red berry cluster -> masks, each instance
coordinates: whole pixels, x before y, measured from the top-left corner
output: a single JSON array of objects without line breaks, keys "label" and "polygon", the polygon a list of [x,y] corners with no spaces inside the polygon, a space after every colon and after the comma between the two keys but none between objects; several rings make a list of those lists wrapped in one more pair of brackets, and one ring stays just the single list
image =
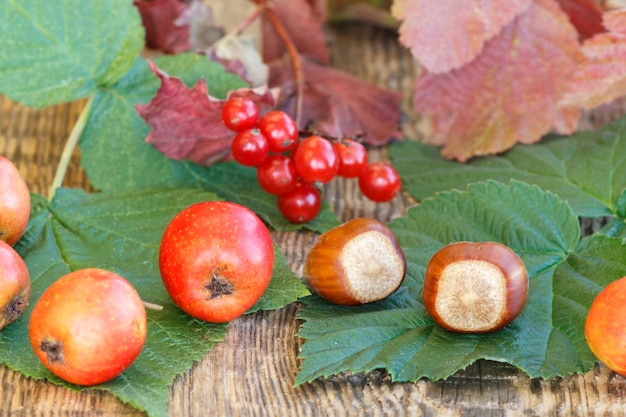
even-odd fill
[{"label": "red berry cluster", "polygon": [[317,135],[311,135],[300,140],[299,132],[296,123],[287,113],[279,110],[273,110],[260,117],[258,108],[253,100],[245,97],[234,97],[227,100],[222,109],[222,119],[226,126],[236,133],[231,146],[232,157],[240,164],[257,168],[257,178],[260,185],[266,192],[277,196],[278,208],[286,219],[294,223],[302,223],[314,219],[321,209],[321,197],[319,186],[328,182],[337,176],[348,178],[358,178],[359,189],[368,198],[377,202],[385,202],[394,198],[401,188],[401,181],[397,172],[390,164],[382,162],[368,163],[368,155],[364,145],[352,139],[331,140]]}]

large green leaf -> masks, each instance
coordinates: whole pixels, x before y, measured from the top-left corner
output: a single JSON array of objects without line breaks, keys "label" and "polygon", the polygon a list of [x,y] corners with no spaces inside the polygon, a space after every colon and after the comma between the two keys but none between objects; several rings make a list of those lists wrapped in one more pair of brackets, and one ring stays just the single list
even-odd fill
[{"label": "large green leaf", "polygon": [[[215,192],[222,198],[245,205],[253,210],[274,228],[280,230],[294,230],[302,227],[287,222],[279,212],[274,197],[264,192],[258,185],[254,169],[231,163],[221,163],[205,168],[189,161],[175,161],[166,157],[144,141],[150,129],[136,112],[135,105],[149,102],[161,83],[143,59],[139,58],[126,76],[117,84],[95,95],[90,116],[80,141],[82,153],[82,163],[92,184],[99,190],[115,191],[159,187],[179,187],[198,188]],[[245,86],[241,79],[224,71],[222,67],[209,61],[204,57],[193,54],[183,54],[175,57],[164,57],[155,61],[158,67],[173,76],[180,77],[188,86],[193,85],[203,76],[208,82],[211,94],[219,98],[225,97],[228,91]],[[312,230],[323,231],[338,224],[338,220],[325,203],[322,214],[305,226]]]},{"label": "large green leaf", "polygon": [[30,106],[39,107],[66,102],[93,95],[100,88],[104,88],[118,81],[128,70],[144,44],[144,33],[139,14],[130,0],[107,0],[95,1],[69,0],[0,0],[0,89],[6,96]]},{"label": "large green leaf", "polygon": [[[97,387],[109,391],[123,400],[153,416],[167,416],[168,389],[176,375],[186,372],[194,362],[200,360],[215,344],[224,338],[227,326],[206,323],[193,319],[173,304],[161,282],[158,266],[158,250],[163,230],[172,217],[180,210],[195,202],[216,199],[215,194],[193,190],[149,190],[118,193],[87,194],[82,190],[59,189],[50,205],[40,195],[33,195],[33,210],[27,231],[16,247],[27,263],[31,275],[32,291],[31,305],[35,304],[40,295],[53,282],[69,271],[87,267],[97,267],[112,270],[128,279],[136,288],[143,300],[163,306],[161,311],[148,310],[148,338],[143,351],[133,365],[119,377]],[[74,389],[80,388],[65,383],[52,375],[39,363],[30,346],[28,336],[28,322],[31,309],[27,309],[23,316],[0,333],[0,362],[31,377],[47,379]],[[279,308],[309,293],[287,266],[284,256],[276,249],[276,262],[270,287],[252,310]]]},{"label": "large green leaf", "polygon": [[421,200],[438,192],[453,189],[463,189],[472,182],[491,180],[504,182],[514,179],[537,185],[544,189],[555,193],[568,202],[579,216],[588,217],[614,216],[625,219],[626,201],[624,195],[626,185],[626,119],[622,119],[598,131],[579,133],[570,137],[551,137],[536,145],[520,145],[501,155],[475,159],[465,164],[446,160],[441,157],[437,148],[412,141],[406,141],[393,145],[389,152],[395,166],[403,179],[404,188],[414,198]]},{"label": "large green leaf", "polygon": [[[384,367],[396,381],[414,381],[420,378],[443,379],[481,358],[514,364],[532,377],[549,377],[587,371],[593,367],[595,360],[584,341],[584,319],[594,296],[609,282],[626,274],[626,245],[624,240],[597,234],[581,241],[578,218],[569,206],[558,196],[522,182],[509,183],[486,182],[470,185],[466,191],[449,191],[424,199],[421,205],[411,208],[405,217],[395,219],[389,223],[405,252],[408,268],[405,282],[396,293],[384,301],[360,307],[332,306],[317,297],[308,297],[299,317],[305,321],[299,333],[305,340],[300,354],[304,360],[296,382],[301,383],[344,371],[362,372]],[[530,284],[529,297],[522,313],[511,325],[499,331],[480,335],[465,335],[446,331],[435,325],[422,304],[421,295],[424,271],[432,255],[447,243],[462,241],[496,241],[506,244],[522,257],[529,272]]]}]

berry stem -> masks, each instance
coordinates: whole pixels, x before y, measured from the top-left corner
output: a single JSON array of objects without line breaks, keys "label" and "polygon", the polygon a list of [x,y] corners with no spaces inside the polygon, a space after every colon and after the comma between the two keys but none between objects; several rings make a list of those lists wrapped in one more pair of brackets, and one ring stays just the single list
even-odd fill
[{"label": "berry stem", "polygon": [[91,109],[93,101],[93,96],[91,96],[86,103],[72,129],[63,149],[56,172],[48,192],[48,198],[50,202],[53,198],[57,190],[61,185],[66,174],[69,163],[74,150],[83,131]]},{"label": "berry stem", "polygon": [[276,15],[272,6],[269,1],[256,0],[254,1],[262,7],[263,14],[285,46],[287,52],[292,66],[296,88],[296,106],[294,114],[294,119],[297,126],[300,126],[300,121],[302,112],[304,93],[304,79],[297,49],[293,41]]}]

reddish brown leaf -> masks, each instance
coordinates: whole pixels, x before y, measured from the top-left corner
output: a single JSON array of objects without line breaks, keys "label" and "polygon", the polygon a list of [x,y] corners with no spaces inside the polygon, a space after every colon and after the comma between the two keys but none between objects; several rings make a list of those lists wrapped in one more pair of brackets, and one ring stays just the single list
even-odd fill
[{"label": "reddish brown leaf", "polygon": [[[320,18],[324,18],[319,9],[319,2],[311,2],[311,0],[274,0],[271,7],[283,27],[295,45],[296,49],[300,54],[313,56],[323,63],[329,63],[329,54]],[[262,20],[262,54],[264,62],[268,63],[281,58],[285,53],[284,43],[280,40],[274,28],[266,18]]]},{"label": "reddish brown leaf", "polygon": [[134,0],[134,4],[139,10],[146,33],[146,47],[160,50],[166,53],[174,54],[182,52],[190,48],[190,31],[187,12],[189,7],[184,3],[178,0]]},{"label": "reddish brown leaf", "polygon": [[558,0],[560,6],[565,13],[569,16],[570,20],[580,34],[580,39],[585,39],[604,31],[604,28],[602,24],[602,16],[603,10],[598,1],[596,0]]},{"label": "reddish brown leaf", "polygon": [[579,66],[572,79],[567,92],[563,97],[562,104],[573,106],[574,105],[589,109],[612,101],[626,93],[626,10],[621,10],[605,12],[603,21],[609,32],[599,34],[585,41],[582,48],[587,60]]},{"label": "reddish brown leaf", "polygon": [[[303,109],[300,129],[309,128],[337,137],[345,136],[352,137],[363,134],[363,141],[368,144],[379,145],[386,143],[391,139],[399,137],[398,129],[400,116],[398,105],[400,94],[392,92],[333,68],[318,64],[301,57],[301,65],[305,83]],[[270,86],[281,87],[282,94],[280,107],[292,115],[295,110],[295,92],[292,69],[288,60],[284,59],[273,63],[270,67]]]},{"label": "reddish brown leaf", "polygon": [[536,0],[528,10],[504,28],[500,34],[486,44],[483,51],[474,61],[460,69],[443,74],[422,73],[417,82],[414,99],[417,112],[431,116],[434,130],[430,142],[444,146],[442,155],[464,161],[474,156],[497,153],[510,148],[519,142],[527,144],[538,141],[541,137],[555,127],[562,131],[570,131],[575,127],[578,114],[577,109],[559,107],[559,101],[578,62],[582,59],[576,31],[554,0]]},{"label": "reddish brown leaf", "polygon": [[396,0],[392,9],[394,16],[402,22],[399,30],[401,43],[410,49],[413,55],[430,73],[442,73],[458,68],[472,61],[481,51],[486,41],[497,35],[501,29],[530,7],[532,0],[507,1],[491,0],[468,0],[461,4],[456,0],[436,0],[402,1]]},{"label": "reddish brown leaf", "polygon": [[[149,61],[150,67],[161,80],[161,86],[149,104],[136,106],[138,113],[152,129],[145,141],[151,143],[161,152],[170,158],[178,160],[187,159],[203,165],[207,165],[230,156],[230,143],[235,134],[225,127],[221,119],[221,111],[224,101],[210,97],[206,82],[202,79],[194,87],[188,88],[179,78],[169,76]],[[274,106],[274,102],[267,89],[262,95],[249,89],[232,90],[228,95],[246,95],[255,99],[263,111]]]}]

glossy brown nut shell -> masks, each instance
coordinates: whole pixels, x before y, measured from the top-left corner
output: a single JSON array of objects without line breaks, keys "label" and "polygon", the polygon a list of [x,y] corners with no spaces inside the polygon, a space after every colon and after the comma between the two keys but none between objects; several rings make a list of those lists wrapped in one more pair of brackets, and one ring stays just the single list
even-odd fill
[{"label": "glossy brown nut shell", "polygon": [[523,262],[516,253],[506,246],[495,242],[457,242],[446,246],[436,252],[428,264],[424,279],[423,302],[428,312],[439,325],[448,330],[466,333],[482,333],[500,329],[511,323],[521,312],[526,302],[529,284],[527,271]]},{"label": "glossy brown nut shell", "polygon": [[312,290],[331,303],[345,305],[357,305],[382,300],[391,294],[402,284],[406,271],[406,261],[402,250],[395,236],[387,226],[373,219],[365,218],[358,218],[349,221],[320,235],[307,255],[303,269],[303,278]]}]

